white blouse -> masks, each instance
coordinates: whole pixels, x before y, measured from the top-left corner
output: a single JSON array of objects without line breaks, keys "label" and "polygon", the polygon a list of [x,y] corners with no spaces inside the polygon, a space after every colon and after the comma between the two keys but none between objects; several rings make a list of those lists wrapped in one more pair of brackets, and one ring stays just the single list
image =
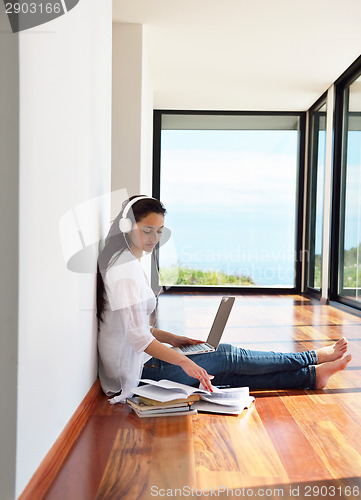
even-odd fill
[{"label": "white blouse", "polygon": [[107,270],[104,279],[106,302],[103,315],[103,321],[99,323],[98,340],[99,364],[99,375],[101,386],[106,395],[110,396],[122,391],[120,395],[110,399],[111,403],[123,402],[133,395],[132,389],[139,384],[144,363],[150,357],[144,351],[154,339],[149,327],[149,316],[156,307],[156,299],[140,262],[126,249]]}]

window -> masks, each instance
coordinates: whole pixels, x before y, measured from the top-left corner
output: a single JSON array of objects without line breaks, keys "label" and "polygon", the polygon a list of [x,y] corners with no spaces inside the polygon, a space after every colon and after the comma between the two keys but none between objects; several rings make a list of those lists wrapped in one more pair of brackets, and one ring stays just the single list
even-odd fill
[{"label": "window", "polygon": [[361,301],[361,75],[345,88],[343,95],[343,127],[341,173],[340,220],[339,245],[338,280],[338,292],[340,296],[353,301]]},{"label": "window", "polygon": [[321,290],[322,238],[323,240],[323,221],[324,181],[326,146],[326,103],[324,102],[320,105],[316,106],[315,110],[310,112],[310,150],[309,165],[308,188],[308,264],[307,287],[319,291]]},{"label": "window", "polygon": [[301,130],[303,126],[303,115],[290,113],[278,114],[195,113],[155,112],[155,149],[159,154],[155,161],[160,198],[167,209],[166,224],[173,231],[174,251],[169,253],[165,244],[160,250],[160,268],[166,285],[168,275],[172,275],[172,283],[181,286],[206,286],[278,288],[296,288],[296,265],[298,261],[298,179],[299,171]]}]

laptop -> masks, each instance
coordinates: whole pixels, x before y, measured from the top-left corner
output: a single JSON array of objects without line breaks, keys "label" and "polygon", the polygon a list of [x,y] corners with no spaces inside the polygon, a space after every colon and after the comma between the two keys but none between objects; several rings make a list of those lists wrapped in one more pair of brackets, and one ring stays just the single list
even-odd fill
[{"label": "laptop", "polygon": [[221,301],[206,342],[193,345],[187,345],[179,347],[172,347],[172,349],[185,355],[203,354],[216,351],[220,342],[221,338],[235,300],[235,297],[222,297]]}]

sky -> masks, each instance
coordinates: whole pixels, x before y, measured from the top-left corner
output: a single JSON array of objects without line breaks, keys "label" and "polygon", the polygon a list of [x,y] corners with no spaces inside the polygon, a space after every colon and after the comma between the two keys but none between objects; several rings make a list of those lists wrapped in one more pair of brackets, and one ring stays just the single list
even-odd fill
[{"label": "sky", "polygon": [[[163,130],[161,141],[162,146],[161,165],[161,199],[167,209],[166,224],[173,231],[172,248],[169,252],[172,262],[204,269],[219,269],[225,272],[253,272],[264,286],[279,284],[292,287],[295,253],[297,190],[297,148],[298,130]],[[361,241],[361,132],[348,132],[345,249],[357,246]],[[319,158],[317,205],[316,253],[321,253],[322,237],[322,216],[325,137],[321,135],[319,143]],[[163,262],[168,262],[164,248]]]},{"label": "sky", "polygon": [[[222,268],[224,272],[251,271],[261,274],[260,267],[267,267],[269,276],[271,263],[290,266],[293,273],[295,241],[296,184],[297,176],[297,131],[162,131],[161,198],[167,209],[166,223],[171,228],[179,261],[183,264]],[[272,285],[277,282],[278,276],[272,276]]]}]

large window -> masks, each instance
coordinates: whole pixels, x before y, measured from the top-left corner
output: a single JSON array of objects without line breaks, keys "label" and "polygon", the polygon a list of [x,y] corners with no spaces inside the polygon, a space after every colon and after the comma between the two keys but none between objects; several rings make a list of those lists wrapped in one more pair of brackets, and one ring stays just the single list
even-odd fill
[{"label": "large window", "polygon": [[340,228],[339,235],[338,292],[341,297],[352,300],[361,301],[361,75],[345,88],[343,95],[343,124],[342,147],[341,176]]},{"label": "large window", "polygon": [[307,282],[308,288],[318,291],[321,291],[322,261],[323,218],[324,186],[325,163],[326,149],[326,102],[323,101],[310,112],[310,147],[308,185],[308,246],[307,261],[308,265]]},{"label": "large window", "polygon": [[300,143],[303,114],[228,114],[155,112],[155,149],[158,153],[154,159],[160,198],[167,208],[166,223],[172,231],[174,247],[164,245],[160,250],[160,266],[165,284],[169,276],[170,284],[190,286],[207,286],[279,288],[296,288],[296,270],[299,263],[298,206],[298,183],[300,159]]}]

